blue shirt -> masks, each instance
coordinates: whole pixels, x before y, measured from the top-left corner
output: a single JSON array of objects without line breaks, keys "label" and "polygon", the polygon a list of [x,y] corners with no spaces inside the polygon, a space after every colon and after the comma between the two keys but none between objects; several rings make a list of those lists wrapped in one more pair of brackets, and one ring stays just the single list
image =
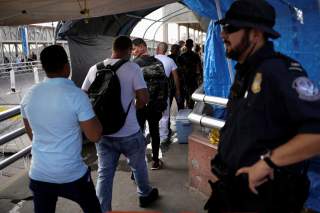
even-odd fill
[{"label": "blue shirt", "polygon": [[87,167],[83,161],[81,156],[82,144],[82,137],[79,122],[89,120],[95,116],[91,104],[87,95],[77,87],[71,80],[64,78],[48,78],[45,81],[34,86],[28,91],[21,102],[21,113],[23,117],[28,120],[33,132],[32,151],[32,156],[31,167],[29,173],[30,178],[35,180],[52,183],[66,183],[74,181],[83,176],[87,170]]}]

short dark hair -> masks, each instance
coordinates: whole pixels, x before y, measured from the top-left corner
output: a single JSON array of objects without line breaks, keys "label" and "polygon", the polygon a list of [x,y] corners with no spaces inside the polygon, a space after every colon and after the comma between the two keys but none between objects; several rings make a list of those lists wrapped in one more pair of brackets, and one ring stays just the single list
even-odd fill
[{"label": "short dark hair", "polygon": [[142,45],[146,47],[147,47],[147,45],[145,41],[141,38],[137,38],[133,40],[132,43],[135,47],[136,46]]},{"label": "short dark hair", "polygon": [[180,50],[180,46],[177,44],[173,44],[171,47],[171,51],[179,51]]},{"label": "short dark hair", "polygon": [[186,42],[185,46],[188,48],[192,48],[193,46],[193,40],[191,39],[187,39]]},{"label": "short dark hair", "polygon": [[114,51],[125,51],[132,48],[132,43],[131,39],[127,36],[119,36],[114,40],[113,44],[113,47],[112,47]]},{"label": "short dark hair", "polygon": [[62,70],[65,65],[68,64],[68,57],[63,47],[59,45],[52,45],[43,49],[41,53],[40,54],[40,59],[42,66],[46,73],[54,73],[58,71]]}]

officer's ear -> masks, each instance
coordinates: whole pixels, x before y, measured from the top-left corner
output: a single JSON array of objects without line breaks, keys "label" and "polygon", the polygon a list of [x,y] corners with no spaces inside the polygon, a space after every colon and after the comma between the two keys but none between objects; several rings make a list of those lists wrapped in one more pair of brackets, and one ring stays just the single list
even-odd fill
[{"label": "officer's ear", "polygon": [[253,42],[257,43],[263,40],[264,39],[263,32],[257,29],[254,28],[252,29],[250,35],[251,33],[251,38]]}]

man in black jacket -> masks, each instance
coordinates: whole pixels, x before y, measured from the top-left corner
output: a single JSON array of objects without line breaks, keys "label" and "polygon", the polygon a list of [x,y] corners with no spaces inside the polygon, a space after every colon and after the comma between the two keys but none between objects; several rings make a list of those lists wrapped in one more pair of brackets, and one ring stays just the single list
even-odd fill
[{"label": "man in black jacket", "polygon": [[145,122],[148,121],[151,138],[152,151],[153,157],[152,155],[153,162],[151,168],[153,170],[157,170],[162,168],[163,162],[159,158],[160,141],[159,128],[159,122],[161,118],[163,113],[167,107],[168,91],[169,87],[168,82],[168,78],[166,77],[163,65],[161,61],[152,56],[148,54],[147,46],[144,40],[140,38],[137,38],[132,41],[133,44],[132,55],[135,56],[134,62],[135,62],[140,66],[145,80],[147,84],[149,95],[149,101],[147,105],[141,109],[137,110],[137,118],[140,125],[141,129],[144,129]]},{"label": "man in black jacket", "polygon": [[236,71],[235,79],[231,88],[227,110],[228,114],[225,125],[220,132],[220,142],[217,156],[212,161],[212,171],[221,179],[211,186],[217,190],[207,204],[210,212],[278,212],[287,213],[300,211],[308,192],[308,182],[303,161],[315,155],[320,153],[320,93],[314,84],[309,80],[305,71],[297,61],[274,51],[273,44],[268,38],[276,39],[281,35],[273,29],[275,22],[275,9],[264,0],[238,0],[233,3],[223,19],[216,22],[222,26],[221,36],[226,47],[226,56],[238,62],[235,67]]}]

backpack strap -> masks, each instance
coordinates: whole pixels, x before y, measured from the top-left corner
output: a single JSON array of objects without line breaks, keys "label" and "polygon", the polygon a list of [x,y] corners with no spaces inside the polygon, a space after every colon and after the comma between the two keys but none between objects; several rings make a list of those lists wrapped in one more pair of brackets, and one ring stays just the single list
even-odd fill
[{"label": "backpack strap", "polygon": [[111,69],[115,74],[119,68],[125,63],[129,61],[128,59],[121,59],[118,61],[113,65],[111,65]]},{"label": "backpack strap", "polygon": [[[121,59],[118,61],[113,65],[107,64],[109,65],[105,66],[103,61],[97,64],[96,67],[97,65],[97,70],[99,71],[103,70],[107,68],[110,68],[112,70],[113,74],[116,74],[117,70],[125,63],[129,61],[129,59]],[[128,114],[132,103],[134,99],[135,98],[133,98],[130,103],[127,109],[125,114],[127,118],[127,116]]]},{"label": "backpack strap", "polygon": [[130,103],[125,114],[127,118],[127,116],[128,114],[132,103],[134,99],[134,97],[130,102]]},{"label": "backpack strap", "polygon": [[121,59],[118,61],[113,65],[111,65],[109,64],[105,66],[104,63],[104,61],[100,62],[96,65],[97,69],[97,71],[101,71],[107,69],[107,68],[111,68],[111,69],[114,73],[115,74],[120,67],[125,63],[129,61],[128,59]]}]

